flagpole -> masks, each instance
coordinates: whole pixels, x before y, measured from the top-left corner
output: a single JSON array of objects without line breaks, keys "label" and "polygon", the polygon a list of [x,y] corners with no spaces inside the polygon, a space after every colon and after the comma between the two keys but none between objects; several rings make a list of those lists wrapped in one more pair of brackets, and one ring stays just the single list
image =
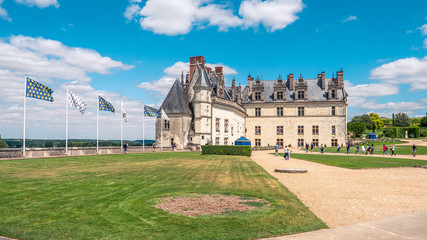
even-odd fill
[{"label": "flagpole", "polygon": [[160,120],[161,129],[160,134],[161,132],[161,140],[160,138],[161,142],[161,151],[163,151],[162,138],[162,132],[163,118],[162,118],[160,110],[159,109],[159,113],[161,121]]},{"label": "flagpole", "polygon": [[98,144],[99,138],[99,97],[97,94],[97,139],[96,152],[98,155],[99,151],[99,142]]},{"label": "flagpole", "polygon": [[142,128],[143,132],[142,130],[143,136],[143,151],[145,151],[145,105],[143,102],[143,130]]},{"label": "flagpole", "polygon": [[65,150],[65,154],[68,155],[68,105],[69,93],[68,84],[66,84],[66,98],[65,102],[66,108],[66,133]]},{"label": "flagpole", "polygon": [[121,135],[121,144],[120,147],[121,145],[120,149],[122,153],[123,149],[123,101],[121,98],[121,114],[120,119]]},{"label": "flagpole", "polygon": [[26,155],[26,146],[25,142],[26,138],[26,100],[27,82],[27,75],[25,74],[24,91],[24,113],[23,130],[23,157],[27,156]]}]

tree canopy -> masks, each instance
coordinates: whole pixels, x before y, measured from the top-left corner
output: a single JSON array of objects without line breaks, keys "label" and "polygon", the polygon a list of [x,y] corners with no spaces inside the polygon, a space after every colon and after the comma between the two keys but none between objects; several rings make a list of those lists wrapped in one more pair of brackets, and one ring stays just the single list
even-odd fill
[{"label": "tree canopy", "polygon": [[394,122],[394,126],[399,127],[409,127],[411,124],[411,120],[407,114],[405,113],[399,112],[399,113],[395,115]]},{"label": "tree canopy", "polygon": [[348,125],[348,130],[353,133],[356,137],[359,137],[366,129],[366,125],[362,122],[350,122]]},{"label": "tree canopy", "polygon": [[369,115],[368,114],[364,114],[362,115],[353,117],[351,121],[352,122],[360,122],[364,123],[367,129],[373,129],[373,122]]},{"label": "tree canopy", "polygon": [[427,127],[427,117],[423,117],[420,121],[420,125],[423,127]]},{"label": "tree canopy", "polygon": [[379,116],[378,114],[374,113],[370,113],[369,117],[370,117],[373,122],[373,124],[372,129],[374,133],[375,131],[375,130],[380,128],[384,126],[384,124],[382,120]]}]

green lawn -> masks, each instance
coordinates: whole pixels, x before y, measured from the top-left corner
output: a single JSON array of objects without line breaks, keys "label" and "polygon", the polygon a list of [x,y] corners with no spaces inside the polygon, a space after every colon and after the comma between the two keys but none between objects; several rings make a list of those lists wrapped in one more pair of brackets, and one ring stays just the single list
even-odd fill
[{"label": "green lawn", "polygon": [[[202,155],[198,153],[146,153],[142,154],[113,155],[0,161],[0,236],[22,239],[213,239],[252,239],[296,233],[325,228],[328,227],[312,213],[292,194],[270,175],[248,157],[234,156]],[[271,207],[245,212],[232,212],[216,215],[189,217],[172,214],[153,207],[158,199],[167,196],[178,196],[200,194],[219,194],[217,193],[259,197],[271,202]]]},{"label": "green lawn", "polygon": [[331,155],[309,154],[298,154],[294,153],[290,155],[293,158],[310,161],[333,166],[352,169],[373,168],[379,168],[402,167],[423,166],[427,166],[427,161],[410,159],[404,159],[393,157],[375,157],[360,155]]},{"label": "green lawn", "polygon": [[[411,155],[412,153],[412,146],[408,145],[399,145],[395,143],[395,151],[397,155]],[[385,144],[388,148],[388,154],[391,154],[391,147],[393,143],[381,143],[379,144],[374,144],[374,153],[377,154],[382,154],[383,152],[383,144]],[[417,155],[427,155],[427,146],[417,146]],[[334,153],[338,152],[336,147],[325,147],[325,152]],[[356,148],[357,147],[353,146],[350,148],[350,152],[354,154]],[[342,147],[340,151],[342,153],[346,153],[346,146]],[[320,152],[320,147],[316,147],[312,150],[315,152]],[[302,148],[303,151],[306,148]]]}]

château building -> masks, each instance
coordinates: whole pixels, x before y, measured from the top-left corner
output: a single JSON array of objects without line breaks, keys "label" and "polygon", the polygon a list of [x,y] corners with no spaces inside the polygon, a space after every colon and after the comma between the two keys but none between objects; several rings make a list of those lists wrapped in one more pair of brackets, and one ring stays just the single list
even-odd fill
[{"label": "ch\u00e2teau building", "polygon": [[314,79],[304,79],[301,73],[298,79],[294,79],[294,74],[288,74],[286,81],[279,76],[277,80],[261,80],[258,76],[255,81],[249,73],[247,86],[243,89],[240,85],[236,87],[236,81],[233,77],[231,87],[226,87],[222,67],[208,68],[205,64],[204,56],[190,57],[190,68],[186,78],[182,73],[181,80],[175,81],[161,107],[169,115],[169,120],[157,118],[156,123],[156,141],[159,146],[161,137],[164,146],[170,146],[172,142],[176,143],[178,149],[188,148],[192,146],[209,144],[218,145],[233,145],[235,140],[243,136],[251,140],[252,146],[274,146],[277,142],[280,146],[289,145],[295,146],[313,143],[317,146],[323,145],[330,146],[345,145],[347,133],[347,94],[344,89],[344,82],[342,69],[330,78],[326,78],[324,71]]}]

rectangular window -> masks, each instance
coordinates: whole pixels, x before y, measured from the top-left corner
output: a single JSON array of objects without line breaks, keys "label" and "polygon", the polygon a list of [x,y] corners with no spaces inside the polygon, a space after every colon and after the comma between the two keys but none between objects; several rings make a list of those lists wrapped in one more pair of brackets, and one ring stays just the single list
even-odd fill
[{"label": "rectangular window", "polygon": [[319,147],[319,140],[317,139],[313,139],[313,141],[312,141],[314,145],[314,146]]},{"label": "rectangular window", "polygon": [[256,147],[260,147],[261,145],[261,139],[255,139],[255,145]]},{"label": "rectangular window", "polygon": [[334,116],[336,115],[336,111],[335,106],[332,106],[332,110],[331,108],[332,112],[331,110],[332,116]]},{"label": "rectangular window", "polygon": [[234,136],[233,126],[232,128],[231,126],[231,136]]},{"label": "rectangular window", "polygon": [[228,138],[224,138],[224,145],[228,145]]},{"label": "rectangular window", "polygon": [[215,145],[219,145],[220,141],[220,139],[221,138],[217,137],[216,136]]},{"label": "rectangular window", "polygon": [[304,99],[304,95],[305,95],[304,91],[298,91],[298,99],[302,99],[300,100]]},{"label": "rectangular window", "polygon": [[298,116],[304,116],[304,107],[298,107]]},{"label": "rectangular window", "polygon": [[282,91],[278,91],[277,94],[277,100],[282,100],[285,98],[283,97],[284,95]]},{"label": "rectangular window", "polygon": [[216,132],[220,132],[220,118],[216,118]]},{"label": "rectangular window", "polygon": [[280,146],[278,147],[283,147],[283,139],[277,139],[277,144]]},{"label": "rectangular window", "polygon": [[334,124],[332,127],[332,135],[335,135],[336,133],[336,127]]},{"label": "rectangular window", "polygon": [[277,130],[276,131],[277,135],[283,135],[283,126],[277,126]]},{"label": "rectangular window", "polygon": [[261,126],[255,126],[255,135],[261,135]]},{"label": "rectangular window", "polygon": [[261,108],[255,108],[255,115],[256,117],[260,117],[261,115]]},{"label": "rectangular window", "polygon": [[255,92],[255,100],[261,100],[261,92]]},{"label": "rectangular window", "polygon": [[304,139],[298,139],[298,143],[299,147],[304,147]]},{"label": "rectangular window", "polygon": [[228,119],[224,119],[224,132],[228,132],[228,129],[229,125],[228,127],[229,123],[229,120]]},{"label": "rectangular window", "polygon": [[283,107],[277,107],[277,116],[281,117],[282,115],[283,117]]},{"label": "rectangular window", "polygon": [[303,135],[304,133],[304,126],[298,126],[298,135]]},{"label": "rectangular window", "polygon": [[319,126],[313,126],[312,130],[312,134],[315,135],[319,135]]},{"label": "rectangular window", "polygon": [[338,145],[338,140],[336,139],[331,139],[331,146],[333,147],[337,147]]},{"label": "rectangular window", "polygon": [[164,120],[164,130],[169,130],[170,128],[170,121],[168,120]]}]

